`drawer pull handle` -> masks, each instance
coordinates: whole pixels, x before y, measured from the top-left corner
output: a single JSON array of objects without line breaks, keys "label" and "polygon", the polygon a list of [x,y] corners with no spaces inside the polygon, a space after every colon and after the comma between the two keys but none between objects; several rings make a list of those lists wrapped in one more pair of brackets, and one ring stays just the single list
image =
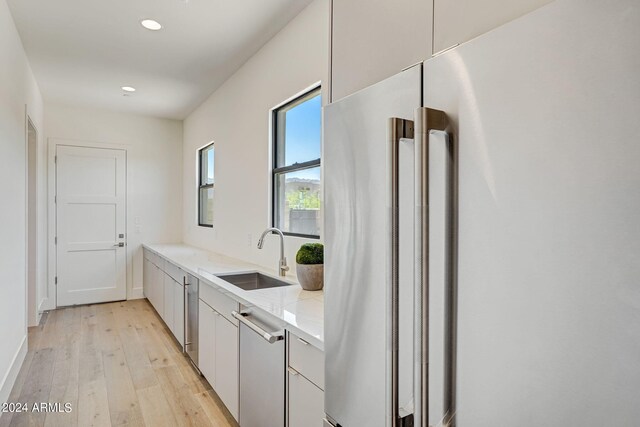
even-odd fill
[{"label": "drawer pull handle", "polygon": [[297,340],[304,345],[309,345],[309,343],[301,338],[298,337]]}]

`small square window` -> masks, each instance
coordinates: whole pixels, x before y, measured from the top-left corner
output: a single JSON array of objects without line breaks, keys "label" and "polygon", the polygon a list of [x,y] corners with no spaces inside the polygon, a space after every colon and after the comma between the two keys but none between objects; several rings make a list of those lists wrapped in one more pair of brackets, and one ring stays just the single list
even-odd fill
[{"label": "small square window", "polygon": [[199,170],[198,195],[199,208],[198,213],[198,221],[200,226],[213,227],[213,215],[214,179],[214,144],[212,143],[198,151]]}]

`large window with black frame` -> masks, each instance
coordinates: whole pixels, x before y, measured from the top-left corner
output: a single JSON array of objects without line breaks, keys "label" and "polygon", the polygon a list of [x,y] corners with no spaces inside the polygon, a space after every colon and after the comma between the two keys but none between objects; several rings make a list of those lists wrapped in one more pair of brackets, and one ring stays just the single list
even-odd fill
[{"label": "large window with black frame", "polygon": [[320,238],[321,209],[321,90],[319,86],[273,110],[273,135],[272,210],[273,226],[282,230],[285,234],[313,238]]},{"label": "large window with black frame", "polygon": [[198,150],[199,177],[198,180],[198,225],[205,227],[213,227],[213,219],[214,207],[213,203],[215,179],[214,170],[214,145],[213,142]]}]

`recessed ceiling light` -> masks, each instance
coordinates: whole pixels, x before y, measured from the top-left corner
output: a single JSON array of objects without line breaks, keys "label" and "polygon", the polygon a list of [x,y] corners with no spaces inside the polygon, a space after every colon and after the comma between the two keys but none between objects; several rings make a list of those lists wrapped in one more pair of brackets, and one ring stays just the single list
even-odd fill
[{"label": "recessed ceiling light", "polygon": [[132,87],[128,86],[123,86],[121,89],[126,92],[127,92],[131,93],[136,91],[136,89]]},{"label": "recessed ceiling light", "polygon": [[141,25],[147,29],[154,31],[160,30],[162,27],[162,25],[156,21],[151,19],[145,19],[141,21]]}]

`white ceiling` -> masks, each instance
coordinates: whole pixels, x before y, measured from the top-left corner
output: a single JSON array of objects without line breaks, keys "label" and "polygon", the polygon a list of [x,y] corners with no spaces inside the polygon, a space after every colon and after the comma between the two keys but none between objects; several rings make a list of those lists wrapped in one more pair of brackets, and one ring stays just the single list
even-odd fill
[{"label": "white ceiling", "polygon": [[[169,118],[183,119],[261,47],[305,7],[312,0],[8,0],[9,6],[45,101],[70,105],[88,106]],[[146,18],[155,19],[163,25],[163,29],[155,32],[144,29],[139,22]],[[132,96],[124,97],[120,86],[134,86],[137,90]]]}]

